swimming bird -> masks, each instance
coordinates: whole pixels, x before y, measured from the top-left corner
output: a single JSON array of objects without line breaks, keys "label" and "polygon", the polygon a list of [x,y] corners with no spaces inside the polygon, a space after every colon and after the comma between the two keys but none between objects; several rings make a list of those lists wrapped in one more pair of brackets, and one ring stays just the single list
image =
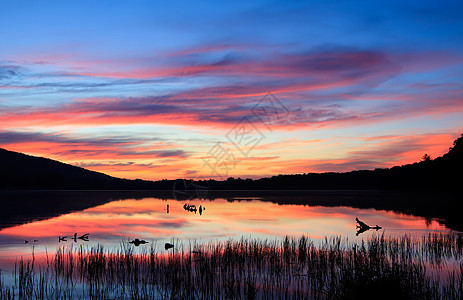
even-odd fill
[{"label": "swimming bird", "polygon": [[174,247],[174,245],[170,243],[165,243],[165,250],[166,250],[170,249]]}]

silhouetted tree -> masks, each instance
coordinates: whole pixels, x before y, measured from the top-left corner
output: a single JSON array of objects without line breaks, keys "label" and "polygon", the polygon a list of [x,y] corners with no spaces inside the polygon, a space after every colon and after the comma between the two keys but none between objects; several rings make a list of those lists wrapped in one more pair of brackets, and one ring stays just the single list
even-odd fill
[{"label": "silhouetted tree", "polygon": [[421,161],[426,161],[424,162],[430,161],[432,160],[431,156],[427,154],[425,154],[421,157]]},{"label": "silhouetted tree", "polygon": [[461,134],[461,136],[457,139],[455,140],[453,144],[454,146],[449,148],[449,151],[454,151],[454,152],[458,151],[459,148],[463,148],[463,134]]},{"label": "silhouetted tree", "polygon": [[[191,190],[196,190],[198,186],[211,190],[259,190],[276,189],[281,190],[316,189],[320,190],[327,189],[443,189],[456,188],[461,185],[461,171],[463,167],[463,135],[454,142],[448,153],[434,159],[428,154],[424,154],[421,158],[422,162],[389,168],[370,170],[363,170],[340,173],[334,172],[279,175],[257,179],[246,179],[229,177],[227,180],[219,181],[212,179],[195,181],[191,180],[183,180],[182,189]],[[0,189],[130,189],[177,190],[176,180],[149,181],[121,179],[43,158],[35,157],[0,149],[0,165],[3,169],[0,173]]]}]

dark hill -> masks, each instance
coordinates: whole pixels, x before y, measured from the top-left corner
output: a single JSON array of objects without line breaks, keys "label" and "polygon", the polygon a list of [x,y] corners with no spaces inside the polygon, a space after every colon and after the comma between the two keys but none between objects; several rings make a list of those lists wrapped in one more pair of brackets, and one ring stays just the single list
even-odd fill
[{"label": "dark hill", "polygon": [[[196,189],[198,185],[210,190],[318,190],[393,189],[397,190],[408,189],[415,189],[456,190],[462,182],[463,158],[463,133],[454,143],[447,154],[433,160],[428,157],[420,162],[402,166],[398,166],[387,169],[364,170],[341,173],[314,173],[287,175],[280,175],[254,180],[250,179],[232,178],[223,181],[211,180],[196,181],[193,185],[191,181],[183,182],[177,186],[187,187],[185,189]],[[175,180],[150,181],[121,179],[48,159],[23,154],[0,149],[0,189],[133,189],[172,190],[174,186]]]},{"label": "dark hill", "polygon": [[0,164],[1,168],[0,175],[0,189],[94,189],[138,189],[155,188],[154,183],[149,181],[120,179],[112,176],[63,163],[53,160],[5,150],[0,148]]}]

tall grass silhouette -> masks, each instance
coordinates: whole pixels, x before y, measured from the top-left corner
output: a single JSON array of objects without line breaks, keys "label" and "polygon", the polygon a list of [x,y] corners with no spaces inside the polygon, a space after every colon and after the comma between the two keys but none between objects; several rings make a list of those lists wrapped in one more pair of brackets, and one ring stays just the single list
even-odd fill
[{"label": "tall grass silhouette", "polygon": [[316,242],[305,236],[298,238],[287,237],[281,240],[267,240],[249,239],[203,244],[192,243],[178,248],[171,252],[157,252],[155,244],[137,253],[132,245],[122,244],[115,249],[106,249],[101,245],[88,248],[82,247],[59,247],[54,255],[46,256],[45,263],[39,265],[35,259],[18,261],[14,273],[14,283],[7,285],[0,279],[0,299],[77,299],[81,298],[108,299],[337,299],[361,299],[365,298],[386,299],[461,299],[463,289],[462,272],[463,236],[457,233],[445,234],[436,233],[420,237],[388,237],[376,235],[366,241],[352,242],[335,236]]}]

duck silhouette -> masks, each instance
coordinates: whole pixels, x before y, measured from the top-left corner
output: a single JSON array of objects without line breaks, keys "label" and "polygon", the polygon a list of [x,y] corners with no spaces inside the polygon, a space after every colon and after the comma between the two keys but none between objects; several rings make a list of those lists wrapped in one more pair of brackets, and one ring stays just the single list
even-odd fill
[{"label": "duck silhouette", "polygon": [[165,250],[168,250],[174,247],[174,245],[170,243],[165,243]]},{"label": "duck silhouette", "polygon": [[137,237],[136,239],[135,239],[131,241],[128,242],[132,244],[133,244],[133,245],[138,247],[139,245],[148,243],[147,241],[138,239]]}]

